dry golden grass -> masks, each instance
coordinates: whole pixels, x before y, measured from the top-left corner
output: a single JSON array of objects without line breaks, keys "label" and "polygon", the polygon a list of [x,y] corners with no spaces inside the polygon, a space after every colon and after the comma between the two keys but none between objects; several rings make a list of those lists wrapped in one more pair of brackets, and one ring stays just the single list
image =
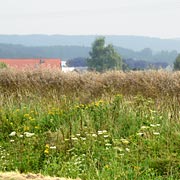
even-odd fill
[{"label": "dry golden grass", "polygon": [[[66,178],[52,177],[48,176],[44,176],[40,174],[34,174],[30,173],[26,174],[21,174],[17,172],[11,172],[1,173],[0,171],[0,180],[73,180],[71,179]],[[79,180],[81,179],[77,179],[75,180]]]},{"label": "dry golden grass", "polygon": [[9,95],[11,93],[18,95],[18,94],[25,95],[29,93],[36,94],[41,96],[64,95],[69,95],[78,97],[80,96],[84,96],[84,99],[90,99],[100,97],[105,94],[115,94],[120,93],[128,96],[140,94],[147,97],[157,98],[158,97],[171,97],[180,98],[180,72],[151,71],[123,72],[117,71],[107,72],[102,74],[93,72],[89,72],[81,74],[74,72],[68,73],[64,73],[59,70],[53,70],[49,69],[47,70],[21,71],[5,70],[0,70],[0,91]]}]

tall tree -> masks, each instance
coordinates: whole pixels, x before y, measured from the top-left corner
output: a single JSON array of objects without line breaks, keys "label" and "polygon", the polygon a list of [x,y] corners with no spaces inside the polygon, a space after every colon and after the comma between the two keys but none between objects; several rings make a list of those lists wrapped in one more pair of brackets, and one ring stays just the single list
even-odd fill
[{"label": "tall tree", "polygon": [[115,51],[113,46],[110,44],[106,46],[105,43],[105,39],[104,37],[100,37],[95,40],[92,46],[92,50],[89,54],[90,56],[91,57],[87,59],[89,69],[95,70],[101,72],[106,71],[104,70],[122,69],[122,60],[119,54]]},{"label": "tall tree", "polygon": [[174,65],[174,70],[180,70],[180,53],[175,60]]}]

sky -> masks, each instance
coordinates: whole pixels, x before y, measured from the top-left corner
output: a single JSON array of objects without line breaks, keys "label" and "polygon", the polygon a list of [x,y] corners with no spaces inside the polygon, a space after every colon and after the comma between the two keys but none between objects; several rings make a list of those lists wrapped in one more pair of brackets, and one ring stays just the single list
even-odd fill
[{"label": "sky", "polygon": [[180,0],[0,0],[0,34],[48,34],[50,35],[54,34],[77,35],[135,35],[165,38],[180,38],[180,25],[179,21],[180,17]]}]

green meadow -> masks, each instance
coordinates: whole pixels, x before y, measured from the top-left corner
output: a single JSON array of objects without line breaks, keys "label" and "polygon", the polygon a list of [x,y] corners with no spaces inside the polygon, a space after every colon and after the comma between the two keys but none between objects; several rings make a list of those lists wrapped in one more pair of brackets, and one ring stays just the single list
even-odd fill
[{"label": "green meadow", "polygon": [[180,179],[180,72],[174,72],[155,71],[139,72],[108,72],[100,74],[95,72],[82,74],[74,73],[65,73],[55,70],[16,71],[4,69],[0,71],[0,172],[17,171],[21,173],[40,173],[44,175],[61,177],[78,178],[86,180],[148,180],[176,180]]}]

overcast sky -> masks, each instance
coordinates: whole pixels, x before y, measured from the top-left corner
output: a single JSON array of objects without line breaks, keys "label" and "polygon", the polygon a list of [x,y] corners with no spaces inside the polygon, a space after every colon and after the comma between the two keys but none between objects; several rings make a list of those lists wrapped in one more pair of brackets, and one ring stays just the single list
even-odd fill
[{"label": "overcast sky", "polygon": [[138,35],[155,37],[168,38],[180,37],[180,0],[0,0],[0,34],[61,34],[84,35],[92,34],[97,35]]}]

